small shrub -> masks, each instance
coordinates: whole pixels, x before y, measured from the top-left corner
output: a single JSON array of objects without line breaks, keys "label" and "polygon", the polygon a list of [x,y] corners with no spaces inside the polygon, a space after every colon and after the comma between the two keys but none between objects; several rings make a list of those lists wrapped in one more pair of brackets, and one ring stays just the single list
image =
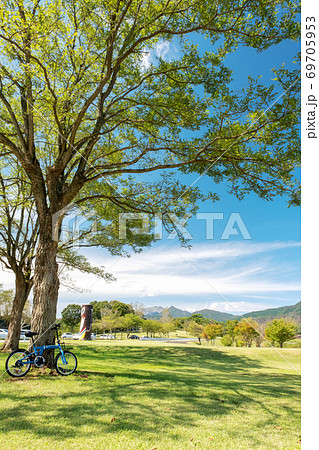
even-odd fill
[{"label": "small shrub", "polygon": [[241,347],[245,346],[245,342],[241,340],[237,340],[236,342],[236,346],[239,347]]},{"label": "small shrub", "polygon": [[232,346],[232,338],[227,334],[223,336],[220,341],[223,346],[227,346],[228,347]]}]

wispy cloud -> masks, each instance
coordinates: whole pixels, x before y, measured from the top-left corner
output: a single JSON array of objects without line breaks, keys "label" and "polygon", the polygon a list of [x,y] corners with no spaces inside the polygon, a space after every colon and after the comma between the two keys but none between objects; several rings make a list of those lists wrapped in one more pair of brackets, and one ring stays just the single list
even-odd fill
[{"label": "wispy cloud", "polygon": [[[296,292],[300,289],[298,272],[294,266],[275,260],[275,254],[284,250],[296,248],[301,245],[295,242],[253,243],[228,243],[204,245],[196,245],[190,250],[176,248],[154,248],[128,258],[121,259],[114,265],[113,272],[118,281],[107,286],[100,280],[95,286],[95,293],[109,297],[125,297],[186,296],[202,296],[212,294],[211,283],[221,294],[244,295],[257,295],[277,293],[284,292]],[[89,283],[92,278],[88,275],[82,274],[78,281],[81,285]],[[110,258],[95,258],[94,263],[109,266]],[[199,276],[185,260],[192,262],[205,279]]]},{"label": "wispy cloud", "polygon": [[[207,243],[194,245],[190,250],[174,246],[158,245],[139,254],[134,254],[129,258],[114,258],[97,249],[87,251],[86,255],[94,265],[102,265],[108,270],[113,263],[112,272],[118,281],[108,284],[90,275],[72,271],[70,276],[81,289],[93,285],[91,292],[84,295],[86,301],[118,298],[127,301],[135,301],[139,299],[146,304],[160,304],[168,307],[172,303],[184,309],[193,310],[206,308],[233,313],[241,313],[283,304],[291,297],[290,304],[299,299],[299,242],[275,242],[256,243],[246,242]],[[1,272],[0,281],[5,288],[14,287],[14,276],[9,272]],[[67,292],[66,287],[60,287],[60,296],[63,306],[74,301],[73,295]],[[223,301],[215,291],[225,296],[230,303]]]},{"label": "wispy cloud", "polygon": [[[213,263],[220,263],[221,261],[228,262],[233,259],[241,259],[260,254],[265,254],[269,255],[277,251],[292,248],[300,248],[300,242],[278,242],[252,243],[247,242],[233,243],[229,242],[219,243],[195,244],[190,250],[181,248],[174,246],[163,246],[146,250],[142,254],[134,255],[130,258],[120,260],[119,269],[129,267],[131,272],[139,271],[142,266],[144,271],[148,271],[161,270],[166,267],[178,269],[175,264],[181,262],[181,256],[192,262]],[[101,264],[105,263],[105,256],[101,255],[99,258],[95,257],[95,261]],[[133,259],[135,264],[130,263]]]},{"label": "wispy cloud", "polygon": [[170,61],[177,51],[175,46],[171,43],[167,41],[160,41],[151,49],[144,49],[144,53],[142,55],[142,61],[141,65],[146,71],[150,67],[152,63],[156,63],[155,62],[158,57],[167,61]]},{"label": "wispy cloud", "polygon": [[262,310],[266,309],[270,307],[267,303],[261,303],[242,301],[237,301],[227,302],[223,301],[221,302],[215,301],[217,302],[203,303],[199,309],[197,304],[190,309],[190,313],[200,309],[209,309],[227,313],[234,314],[242,314],[248,311],[255,311]]}]

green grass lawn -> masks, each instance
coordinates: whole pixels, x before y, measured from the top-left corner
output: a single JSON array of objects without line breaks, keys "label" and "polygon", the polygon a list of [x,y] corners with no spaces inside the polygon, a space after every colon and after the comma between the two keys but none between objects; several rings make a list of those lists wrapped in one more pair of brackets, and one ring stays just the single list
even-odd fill
[{"label": "green grass lawn", "polygon": [[[121,450],[146,449],[274,449],[300,449],[300,377],[290,364],[299,369],[300,349],[285,349],[279,350],[286,360],[270,348],[216,348],[205,345],[134,341],[72,342],[74,352],[78,357],[78,371],[70,377],[53,376],[34,369],[23,379],[12,379],[6,374],[0,378],[0,446],[9,449],[117,449]],[[3,368],[7,354],[0,353],[0,367]]]}]

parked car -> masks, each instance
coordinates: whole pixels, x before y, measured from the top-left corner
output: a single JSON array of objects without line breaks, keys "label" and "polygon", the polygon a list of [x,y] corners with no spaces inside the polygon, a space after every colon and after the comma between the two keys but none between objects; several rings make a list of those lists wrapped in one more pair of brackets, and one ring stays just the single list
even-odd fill
[{"label": "parked car", "polygon": [[136,335],[131,335],[130,334],[129,339],[140,339],[140,337]]},{"label": "parked car", "polygon": [[8,330],[6,329],[0,329],[0,339],[6,339],[8,332]]},{"label": "parked car", "polygon": [[[8,332],[8,330],[6,329],[0,329],[0,339],[6,339]],[[27,341],[29,339],[25,337],[25,333],[29,331],[30,330],[21,330],[19,340]]]},{"label": "parked car", "polygon": [[91,333],[91,340],[97,339],[97,337],[96,333]]},{"label": "parked car", "polygon": [[148,336],[143,336],[141,339],[145,340],[150,339],[152,339]]},{"label": "parked car", "polygon": [[73,339],[73,334],[69,332],[66,332],[62,334],[61,338],[72,339]]},{"label": "parked car", "polygon": [[116,337],[114,335],[110,334],[102,334],[101,336],[100,334],[100,339],[116,339]]},{"label": "parked car", "polygon": [[72,335],[72,339],[77,340],[79,340],[80,336],[80,333],[77,333]]}]

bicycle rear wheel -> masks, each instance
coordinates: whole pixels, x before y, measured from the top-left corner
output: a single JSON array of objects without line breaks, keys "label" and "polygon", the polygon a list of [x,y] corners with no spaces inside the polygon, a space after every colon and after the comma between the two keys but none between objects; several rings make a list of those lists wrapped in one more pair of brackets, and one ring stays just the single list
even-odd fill
[{"label": "bicycle rear wheel", "polygon": [[27,374],[31,367],[31,363],[28,356],[30,353],[26,350],[21,349],[17,349],[10,354],[7,359],[5,364],[6,370],[11,377],[21,377]]},{"label": "bicycle rear wheel", "polygon": [[58,373],[64,376],[66,376],[70,375],[75,372],[75,371],[77,367],[77,359],[75,355],[72,352],[68,351],[64,351],[64,355],[66,363],[67,364],[64,364],[61,351],[58,355],[55,360],[55,366]]}]

